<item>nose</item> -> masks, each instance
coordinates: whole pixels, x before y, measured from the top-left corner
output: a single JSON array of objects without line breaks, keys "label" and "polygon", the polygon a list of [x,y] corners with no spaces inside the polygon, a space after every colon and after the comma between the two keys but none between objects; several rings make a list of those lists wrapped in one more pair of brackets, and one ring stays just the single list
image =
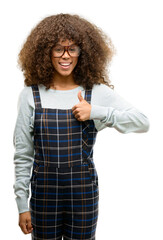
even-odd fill
[{"label": "nose", "polygon": [[69,58],[70,57],[67,50],[65,50],[64,55],[63,53],[62,58]]}]

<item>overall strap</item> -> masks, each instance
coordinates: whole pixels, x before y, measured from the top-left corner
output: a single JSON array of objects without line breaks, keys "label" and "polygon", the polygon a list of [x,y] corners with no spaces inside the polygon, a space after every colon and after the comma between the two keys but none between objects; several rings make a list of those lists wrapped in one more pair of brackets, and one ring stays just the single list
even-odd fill
[{"label": "overall strap", "polygon": [[[86,89],[85,91],[85,95],[84,99],[90,104],[91,104],[91,101],[92,89]],[[83,124],[87,127],[89,128],[90,126],[90,121],[92,120],[87,120],[83,121]]]},{"label": "overall strap", "polygon": [[31,85],[34,99],[35,107],[36,108],[42,108],[40,95],[38,85]]},{"label": "overall strap", "polygon": [[85,98],[84,99],[90,104],[91,103],[91,99],[92,89],[86,89],[85,92]]}]

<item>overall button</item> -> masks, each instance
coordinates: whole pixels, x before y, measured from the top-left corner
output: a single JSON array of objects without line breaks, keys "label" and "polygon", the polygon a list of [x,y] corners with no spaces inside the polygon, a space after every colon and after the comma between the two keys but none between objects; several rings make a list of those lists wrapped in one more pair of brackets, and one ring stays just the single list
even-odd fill
[{"label": "overall button", "polygon": [[83,165],[88,165],[88,163],[87,159],[83,159]]},{"label": "overall button", "polygon": [[39,165],[37,165],[34,170],[34,171],[37,175],[39,169]]}]

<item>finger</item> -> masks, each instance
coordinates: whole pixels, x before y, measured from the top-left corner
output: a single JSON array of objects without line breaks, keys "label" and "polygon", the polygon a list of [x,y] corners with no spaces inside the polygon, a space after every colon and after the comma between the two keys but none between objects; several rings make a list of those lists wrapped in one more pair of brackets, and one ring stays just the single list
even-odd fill
[{"label": "finger", "polygon": [[74,107],[73,105],[72,111],[76,109],[77,108],[76,104]]},{"label": "finger", "polygon": [[32,232],[33,228],[32,223],[31,225],[31,220],[29,220],[31,219],[27,220],[27,228],[28,232]]},{"label": "finger", "polygon": [[23,222],[20,226],[22,231],[23,231],[24,234],[28,234],[28,230],[27,230],[25,222],[24,224]]},{"label": "finger", "polygon": [[76,114],[75,117],[78,121],[81,121],[80,114]]},{"label": "finger", "polygon": [[73,112],[74,116],[75,115],[79,112],[78,111],[76,108]]},{"label": "finger", "polygon": [[78,93],[78,98],[80,102],[81,100],[82,102],[83,98],[81,94],[81,89]]}]

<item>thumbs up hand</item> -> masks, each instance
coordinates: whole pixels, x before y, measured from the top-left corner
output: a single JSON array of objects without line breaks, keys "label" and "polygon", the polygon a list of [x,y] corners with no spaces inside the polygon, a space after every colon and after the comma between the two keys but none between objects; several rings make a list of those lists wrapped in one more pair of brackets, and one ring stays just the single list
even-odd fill
[{"label": "thumbs up hand", "polygon": [[81,89],[78,93],[78,98],[80,102],[77,104],[73,106],[72,111],[74,112],[72,112],[75,117],[78,121],[82,121],[89,120],[91,111],[91,105],[83,98],[81,94]]}]

